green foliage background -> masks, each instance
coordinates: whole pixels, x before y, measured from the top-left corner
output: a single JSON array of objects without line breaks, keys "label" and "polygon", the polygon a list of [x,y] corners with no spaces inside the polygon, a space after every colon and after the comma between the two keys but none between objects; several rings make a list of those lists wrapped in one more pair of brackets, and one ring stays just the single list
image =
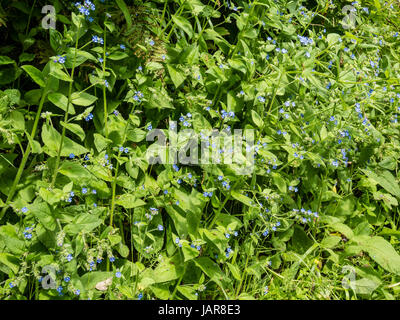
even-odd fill
[{"label": "green foliage background", "polygon": [[[0,1],[0,292],[1,299],[398,299],[400,286],[399,225],[399,128],[396,114],[400,111],[399,67],[399,3],[395,1],[254,1],[190,0],[128,1],[84,1],[79,5],[63,0]],[[150,129],[161,128],[170,139],[169,121],[178,121],[178,129],[193,128],[197,133],[212,128],[227,132],[239,129],[256,129],[254,152],[255,166],[251,175],[242,175],[235,165],[149,165],[145,152],[160,150],[157,143],[145,141]],[[43,29],[44,5],[53,5],[56,12],[56,29]],[[350,28],[343,27],[343,21],[352,21]],[[230,152],[213,148],[213,154]]]}]

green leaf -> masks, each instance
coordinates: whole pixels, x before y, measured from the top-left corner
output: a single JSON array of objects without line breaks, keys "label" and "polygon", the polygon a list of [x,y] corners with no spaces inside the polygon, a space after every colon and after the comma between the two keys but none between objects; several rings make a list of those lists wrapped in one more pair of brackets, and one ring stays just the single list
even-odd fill
[{"label": "green leaf", "polygon": [[230,271],[236,280],[241,281],[241,273],[239,269],[236,265],[230,264],[232,263],[227,262],[227,266],[228,265]]},{"label": "green leaf", "polygon": [[121,10],[122,11],[124,16],[127,23],[127,28],[130,29],[132,25],[132,21],[131,16],[129,10],[124,1],[125,0],[116,0],[116,2],[118,6]]},{"label": "green leaf", "polygon": [[129,254],[129,248],[127,246],[120,242],[118,246],[117,245],[117,250],[122,257],[126,258]]},{"label": "green leaf", "polygon": [[83,286],[86,290],[91,290],[95,288],[96,284],[98,284],[98,283],[106,280],[113,277],[113,273],[111,272],[96,271],[92,271],[87,273],[80,277],[80,281]]},{"label": "green leaf", "polygon": [[104,23],[107,28],[111,33],[115,31],[115,24],[111,21],[105,21]]},{"label": "green leaf", "polygon": [[264,123],[263,121],[257,112],[253,110],[251,110],[251,116],[253,121],[255,125],[261,129],[263,128]]},{"label": "green leaf", "polygon": [[99,152],[103,151],[111,142],[112,144],[112,140],[108,139],[97,133],[94,133],[94,143],[97,150]]},{"label": "green leaf", "polygon": [[24,70],[24,71],[28,73],[28,74],[40,87],[44,87],[46,86],[46,82],[44,77],[41,71],[40,71],[36,68],[34,66],[28,65],[24,65],[20,67]]},{"label": "green leaf", "polygon": [[179,260],[177,255],[175,255],[175,256],[169,259],[163,259],[163,260],[153,271],[153,279],[155,283],[167,282],[168,281],[175,280],[179,278],[183,271],[182,267],[181,266],[181,260]]},{"label": "green leaf", "polygon": [[223,279],[224,281],[225,275],[221,270],[218,265],[209,258],[207,257],[200,257],[194,260],[194,261],[197,266],[213,281],[216,283],[221,287],[223,287],[222,283]]},{"label": "green leaf", "polygon": [[55,68],[48,74],[60,80],[64,81],[71,82],[73,81],[70,76],[63,71],[57,68]]},{"label": "green leaf", "polygon": [[341,237],[337,236],[328,236],[322,240],[321,245],[324,248],[333,248],[341,241]]},{"label": "green leaf", "polygon": [[95,229],[103,223],[103,220],[98,217],[94,215],[88,214],[83,214],[75,217],[71,223],[70,223],[64,227],[64,231],[68,234],[73,235],[77,234],[81,232],[89,232]]},{"label": "green leaf", "polygon": [[35,57],[35,54],[23,53],[19,56],[19,61],[20,63],[29,62],[33,61]]},{"label": "green leaf", "polygon": [[120,243],[122,239],[120,235],[113,235],[109,234],[108,237],[109,241],[110,239],[111,246],[113,246]]},{"label": "green leaf", "polygon": [[16,62],[7,56],[0,56],[0,65],[5,65],[16,64]]},{"label": "green leaf", "polygon": [[277,173],[273,173],[273,180],[275,184],[278,188],[280,192],[285,193],[286,193],[287,189],[286,183],[284,179]]},{"label": "green leaf", "polygon": [[253,203],[253,201],[248,197],[239,193],[239,192],[233,190],[231,193],[231,196],[235,199],[241,202],[246,205],[251,207]]},{"label": "green leaf", "polygon": [[129,57],[126,53],[118,51],[111,53],[108,57],[108,59],[116,61],[124,59],[128,57]]},{"label": "green leaf", "polygon": [[12,110],[10,113],[10,120],[12,121],[12,125],[14,129],[22,131],[26,130],[25,129],[25,121],[24,117],[22,113],[16,110]]},{"label": "green leaf", "polygon": [[146,205],[146,204],[147,203],[140,199],[137,199],[134,195],[130,194],[123,194],[122,196],[118,197],[115,203],[118,205],[120,205],[127,209],[135,208],[138,207]]},{"label": "green leaf", "polygon": [[59,169],[59,173],[64,175],[70,178],[72,182],[80,184],[79,183],[82,179],[86,182],[92,178],[92,177],[89,171],[81,165],[75,162],[63,162],[60,168]]},{"label": "green leaf", "polygon": [[354,239],[362,248],[362,250],[367,252],[371,258],[377,262],[381,267],[388,271],[397,275],[400,275],[400,256],[390,243],[383,238],[378,236],[371,237],[365,236],[361,236]]},{"label": "green leaf", "polygon": [[192,38],[194,34],[193,29],[191,24],[188,20],[181,16],[178,16],[172,15],[172,19],[175,24],[187,34],[188,34],[190,40]]},{"label": "green leaf", "polygon": [[199,251],[195,248],[193,248],[190,246],[186,244],[185,243],[182,247],[182,251],[184,256],[184,262],[188,261],[195,258],[199,255]]},{"label": "green leaf", "polygon": [[[42,138],[44,145],[43,150],[51,156],[56,156],[60,145],[61,138],[61,134],[57,132],[58,131],[48,124],[44,124],[42,128]],[[64,137],[63,146],[61,153],[61,156],[68,156],[72,153],[75,155],[81,155],[89,151],[84,147],[67,137]]]},{"label": "green leaf", "polygon": [[41,153],[42,151],[40,144],[38,141],[32,139],[31,135],[26,131],[25,130],[26,137],[27,137],[31,147],[31,152],[34,153]]},{"label": "green leaf", "polygon": [[60,121],[60,124],[70,131],[75,134],[79,137],[81,141],[84,141],[85,137],[85,133],[81,126],[77,124],[69,123],[65,123],[62,121]]},{"label": "green leaf", "polygon": [[56,229],[57,225],[55,218],[54,218],[52,213],[48,204],[44,202],[40,202],[40,203],[36,202],[29,207],[30,210],[33,214],[39,221],[47,230],[53,231]]},{"label": "green leaf", "polygon": [[0,253],[0,263],[5,265],[15,274],[17,274],[19,269],[20,263],[19,259],[16,257],[8,253]]},{"label": "green leaf", "polygon": [[[48,100],[61,109],[66,112],[67,110],[68,102],[68,98],[62,94],[57,92],[53,92],[48,95]],[[75,114],[75,110],[73,105],[71,103],[68,110],[69,115],[70,114],[73,115]]]},{"label": "green leaf", "polygon": [[183,74],[183,73],[173,66],[169,64],[167,66],[168,71],[173,82],[176,88],[177,88],[184,82],[186,77]]},{"label": "green leaf", "polygon": [[72,101],[73,104],[76,105],[83,106],[87,106],[85,107],[92,105],[98,98],[85,92],[74,92],[71,97]]},{"label": "green leaf", "polygon": [[395,178],[390,172],[386,170],[382,172],[374,172],[370,170],[364,169],[360,169],[369,177],[367,178],[375,184],[379,184],[380,185],[387,191],[393,195],[399,198],[400,198],[400,190],[399,183]]}]

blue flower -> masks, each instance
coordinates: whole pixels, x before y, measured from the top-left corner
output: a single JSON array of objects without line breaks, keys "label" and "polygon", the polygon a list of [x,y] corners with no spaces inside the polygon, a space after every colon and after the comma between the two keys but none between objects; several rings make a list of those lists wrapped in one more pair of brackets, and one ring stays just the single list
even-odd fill
[{"label": "blue flower", "polygon": [[86,118],[85,116],[85,121],[87,121],[87,122],[93,119],[93,115],[94,114],[90,113],[89,114]]},{"label": "blue flower", "polygon": [[82,193],[85,194],[86,194],[88,190],[86,189],[88,188],[82,188]]},{"label": "blue flower", "polygon": [[25,238],[27,239],[31,239],[32,238],[32,234],[31,233],[27,233],[25,232],[23,233]]},{"label": "blue flower", "polygon": [[120,278],[122,275],[120,271],[117,271],[115,275],[117,278]]},{"label": "blue flower", "polygon": [[64,277],[64,281],[67,282],[71,281],[70,280],[70,278],[71,277],[68,276]]},{"label": "blue flower", "polygon": [[159,231],[163,231],[164,230],[163,226],[159,224],[157,228],[158,228]]},{"label": "blue flower", "polygon": [[115,261],[115,257],[111,256],[110,258],[109,256],[109,261],[112,262],[114,262]]},{"label": "blue flower", "polygon": [[26,207],[24,207],[20,210],[24,213],[27,213],[28,212],[28,208]]},{"label": "blue flower", "polygon": [[269,290],[268,286],[265,286],[263,292],[265,296],[269,291]]},{"label": "blue flower", "polygon": [[68,254],[67,259],[68,262],[70,262],[73,258],[72,254]]}]

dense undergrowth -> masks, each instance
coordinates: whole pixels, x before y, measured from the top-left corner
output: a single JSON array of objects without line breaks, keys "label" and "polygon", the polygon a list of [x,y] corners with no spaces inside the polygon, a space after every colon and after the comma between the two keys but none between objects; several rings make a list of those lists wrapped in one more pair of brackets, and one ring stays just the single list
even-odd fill
[{"label": "dense undergrowth", "polygon": [[[0,1],[0,209],[0,298],[10,299],[397,299],[400,293],[399,218],[399,132],[400,10],[398,1],[282,1],[278,0],[234,1],[211,0],[93,1],[33,0],[35,1]],[[162,152],[159,142],[145,140],[154,129],[162,129],[170,143],[176,135],[173,130],[193,129],[206,143],[216,163],[206,164],[165,163],[172,151],[162,157],[163,163],[149,163],[148,152]],[[236,129],[254,129],[254,145],[243,145],[243,155],[252,155],[240,165],[222,162],[233,150],[208,140],[205,131],[213,128],[227,136]],[[55,7],[55,28],[43,28],[53,20],[41,11],[46,4]],[[186,145],[187,137],[178,136],[179,147]]]}]

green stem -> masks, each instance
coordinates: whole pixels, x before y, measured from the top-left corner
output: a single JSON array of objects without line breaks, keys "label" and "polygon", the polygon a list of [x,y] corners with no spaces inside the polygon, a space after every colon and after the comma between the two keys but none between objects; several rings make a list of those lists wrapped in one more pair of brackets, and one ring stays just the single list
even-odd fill
[{"label": "green stem", "polygon": [[[72,65],[71,76],[71,82],[69,83],[68,102],[64,117],[64,123],[67,124],[68,122],[69,108],[72,103],[72,95],[73,81],[76,61],[79,36],[80,28],[78,28],[76,36],[75,48],[73,66]],[[66,127],[64,124],[62,131],[62,133],[60,143],[58,150],[56,161],[56,163],[50,188],[54,187],[58,172],[60,161],[61,154],[63,145],[64,139],[66,132]]]},{"label": "green stem", "polygon": [[[213,219],[208,227],[208,229],[211,229],[213,226],[216,220],[220,214],[222,210],[225,206],[225,205],[230,198],[231,197],[231,193],[229,193],[229,194],[225,199],[224,201],[220,206],[218,210],[215,214],[213,218]],[[240,177],[236,182],[231,189],[232,190],[236,189],[235,188],[239,183],[242,179]]]},{"label": "green stem", "polygon": [[[107,129],[108,113],[107,103],[106,94],[106,87],[104,84],[103,89],[103,96],[104,116],[104,133],[106,138],[108,138],[108,127]],[[106,27],[104,27],[104,38],[103,57],[103,64],[102,68],[104,80],[105,78],[106,56]]]},{"label": "green stem", "polygon": [[[7,209],[9,204],[13,197],[16,191],[17,186],[19,182],[25,167],[27,161],[30,154],[31,148],[32,147],[30,143],[29,142],[25,151],[21,162],[12,186],[7,198],[5,205],[2,210],[0,214],[0,220],[2,219]],[[41,113],[45,99],[47,95],[46,89],[43,89],[43,94],[39,103],[39,104],[31,134],[32,140],[35,136],[36,132]]]}]

